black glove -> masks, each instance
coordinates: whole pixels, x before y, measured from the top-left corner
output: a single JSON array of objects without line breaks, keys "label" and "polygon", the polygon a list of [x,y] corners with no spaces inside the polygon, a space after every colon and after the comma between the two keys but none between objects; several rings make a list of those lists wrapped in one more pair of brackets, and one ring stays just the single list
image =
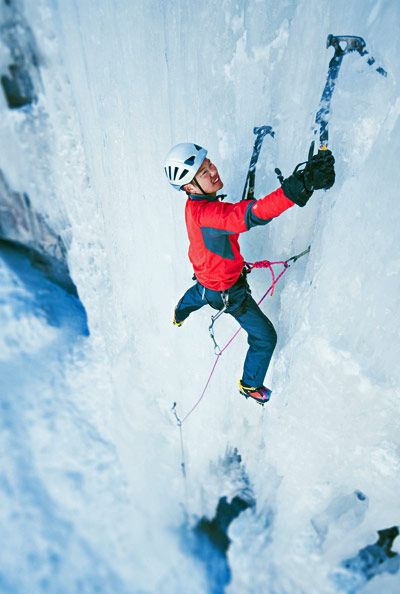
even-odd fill
[{"label": "black glove", "polygon": [[304,180],[304,170],[300,171],[297,170],[297,166],[292,175],[287,178],[282,180],[281,185],[286,197],[296,204],[301,207],[305,206],[307,202],[312,195],[313,191],[306,188]]},{"label": "black glove", "polygon": [[312,156],[308,161],[304,170],[304,186],[310,191],[321,189],[328,189],[333,186],[335,179],[335,173],[334,166],[335,160],[331,151],[326,149],[327,150],[319,150],[317,155]]},{"label": "black glove", "polygon": [[[334,165],[335,160],[330,150],[319,150],[317,155],[312,156],[313,146],[312,142],[308,162],[297,165],[292,175],[281,181],[282,188],[286,196],[296,204],[302,207],[306,205],[314,190],[331,188],[334,183],[335,177]],[[303,165],[305,165],[304,169],[298,169]]]}]

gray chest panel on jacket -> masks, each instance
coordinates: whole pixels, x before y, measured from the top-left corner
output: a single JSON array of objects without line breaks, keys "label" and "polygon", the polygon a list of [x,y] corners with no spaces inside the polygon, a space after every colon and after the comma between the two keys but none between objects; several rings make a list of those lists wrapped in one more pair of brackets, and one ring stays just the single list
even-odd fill
[{"label": "gray chest panel on jacket", "polygon": [[221,257],[232,260],[234,259],[234,256],[232,248],[229,237],[229,235],[235,235],[235,233],[209,227],[201,227],[202,236],[204,241],[205,246],[208,250]]}]

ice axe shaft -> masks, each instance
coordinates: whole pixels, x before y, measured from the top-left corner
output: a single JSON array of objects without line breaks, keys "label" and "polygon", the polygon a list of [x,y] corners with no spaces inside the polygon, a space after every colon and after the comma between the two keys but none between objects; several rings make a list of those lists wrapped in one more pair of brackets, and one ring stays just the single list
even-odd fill
[{"label": "ice axe shaft", "polygon": [[250,200],[254,199],[255,171],[261,149],[263,141],[266,135],[269,134],[274,138],[274,132],[271,126],[265,125],[267,126],[254,127],[253,132],[256,136],[254,143],[253,150],[247,175],[242,195],[242,200]]}]

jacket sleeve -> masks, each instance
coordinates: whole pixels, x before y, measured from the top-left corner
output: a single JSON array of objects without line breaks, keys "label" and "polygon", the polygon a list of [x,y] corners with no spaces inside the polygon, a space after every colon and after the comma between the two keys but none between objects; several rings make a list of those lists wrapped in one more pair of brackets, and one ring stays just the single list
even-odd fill
[{"label": "jacket sleeve", "polygon": [[199,226],[222,230],[231,233],[242,233],[257,225],[263,225],[268,223],[271,219],[276,217],[295,204],[286,197],[282,189],[280,188],[260,200],[242,201],[234,204],[230,203],[212,202],[202,203],[198,201],[194,219]]},{"label": "jacket sleeve", "polygon": [[259,225],[264,225],[274,218],[278,216],[294,205],[294,202],[287,198],[282,188],[278,188],[278,189],[262,198],[252,203],[246,215],[246,220],[247,228],[249,229],[254,226]]},{"label": "jacket sleeve", "polygon": [[216,229],[230,233],[241,233],[248,230],[245,220],[246,216],[246,212],[250,204],[244,200],[234,204],[230,203],[214,202],[197,202],[193,214],[193,218],[199,227],[203,227]]}]

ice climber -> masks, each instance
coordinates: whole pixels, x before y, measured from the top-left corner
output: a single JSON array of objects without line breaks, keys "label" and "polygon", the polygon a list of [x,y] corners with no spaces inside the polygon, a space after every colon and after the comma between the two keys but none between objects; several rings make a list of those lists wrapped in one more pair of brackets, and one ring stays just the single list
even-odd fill
[{"label": "ice climber", "polygon": [[191,313],[207,304],[219,311],[226,305],[225,312],[231,314],[248,334],[249,348],[245,359],[242,377],[239,381],[239,390],[246,398],[250,397],[262,404],[269,400],[271,391],[263,385],[264,380],[277,340],[277,335],[273,325],[252,298],[238,241],[239,235],[258,225],[264,225],[294,205],[305,206],[314,190],[330,188],[335,182],[334,158],[330,150],[320,150],[292,174],[281,182],[281,187],[259,200],[245,200],[235,203],[222,202],[217,193],[223,186],[218,170],[207,156],[207,150],[194,143],[180,143],[173,147],[166,157],[165,172],[169,182],[175,189],[184,191],[187,196],[185,216],[189,242],[189,257],[194,270],[196,282],[185,293],[176,306],[173,321],[174,325],[180,326]]}]

